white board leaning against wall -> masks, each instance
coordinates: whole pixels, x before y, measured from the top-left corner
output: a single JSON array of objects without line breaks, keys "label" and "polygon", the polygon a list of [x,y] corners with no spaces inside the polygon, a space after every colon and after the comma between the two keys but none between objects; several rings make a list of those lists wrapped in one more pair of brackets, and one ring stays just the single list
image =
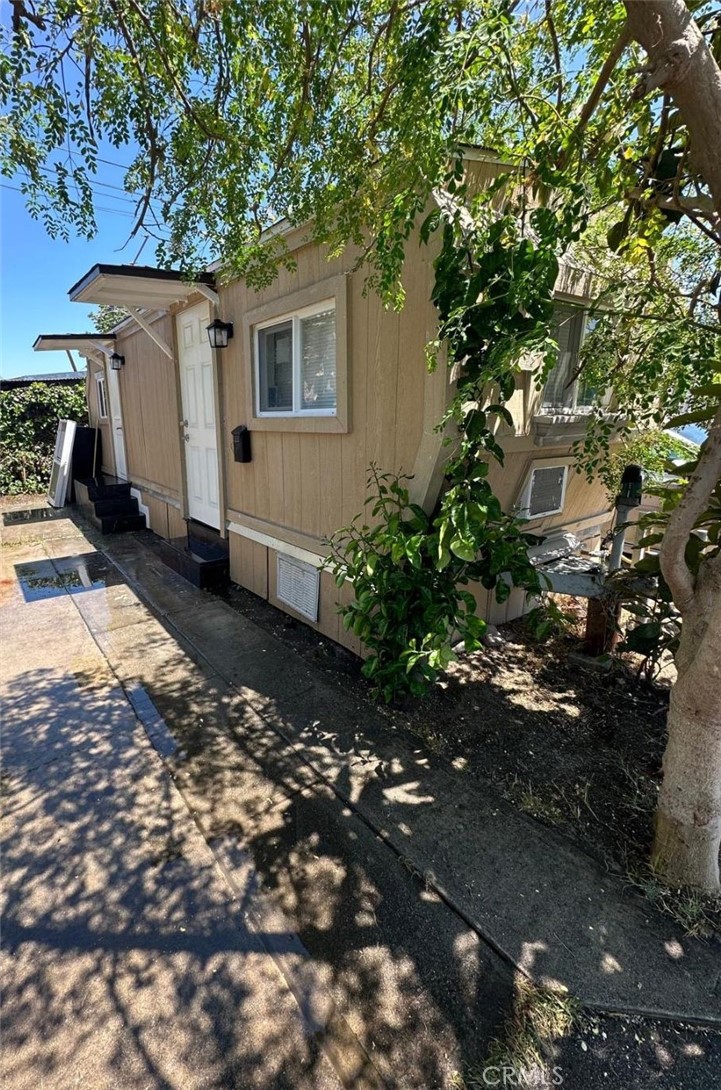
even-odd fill
[{"label": "white board leaning against wall", "polygon": [[48,500],[52,507],[64,507],[66,498],[72,463],[72,454],[76,429],[76,422],[69,420],[59,419],[50,481],[48,492]]}]

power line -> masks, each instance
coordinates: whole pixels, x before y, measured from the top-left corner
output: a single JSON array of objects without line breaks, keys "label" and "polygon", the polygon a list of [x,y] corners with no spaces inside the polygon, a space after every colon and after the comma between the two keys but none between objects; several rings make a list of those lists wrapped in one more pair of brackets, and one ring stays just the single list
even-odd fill
[{"label": "power line", "polygon": [[[114,193],[100,194],[107,199],[112,199],[124,201],[137,206],[143,198],[141,191],[128,191],[122,187],[113,184],[94,179],[86,181],[91,191],[97,187],[101,187],[117,191],[123,195],[116,197]],[[49,177],[54,177],[54,173],[52,169],[48,167],[39,167],[40,172]],[[71,180],[69,184],[73,186],[78,193],[80,191],[77,182]],[[136,192],[136,197],[132,196],[132,192]],[[159,198],[152,198],[157,201]]]},{"label": "power line", "polygon": [[[133,219],[136,215],[136,212],[127,211],[121,208],[104,206],[94,202],[93,207],[95,211],[103,212]],[[163,224],[159,220],[159,211],[150,204],[149,209],[154,219],[153,228],[162,228]],[[15,186],[10,185],[6,183],[0,183],[1,187],[23,194],[23,190]],[[103,193],[99,194],[93,194],[106,199],[113,199],[113,194],[107,194]],[[74,184],[70,184],[68,188],[73,189],[77,194],[81,194],[79,188]],[[136,207],[140,202],[128,198],[128,203]]]},{"label": "power line", "polygon": [[96,161],[104,164],[122,169],[126,171],[130,169],[130,167],[126,165],[115,162],[99,157],[98,156]]},{"label": "power line", "polygon": [[[116,208],[109,208],[98,205],[94,205],[94,210],[104,212],[110,214],[132,219],[135,218],[132,212],[127,211]],[[14,191],[26,195],[23,190],[18,187],[10,185],[6,183],[0,183],[0,188]]]}]

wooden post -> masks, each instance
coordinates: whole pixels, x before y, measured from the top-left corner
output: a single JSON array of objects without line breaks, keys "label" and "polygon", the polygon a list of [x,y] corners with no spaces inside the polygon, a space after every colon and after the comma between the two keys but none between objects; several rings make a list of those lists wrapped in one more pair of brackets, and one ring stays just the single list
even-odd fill
[{"label": "wooden post", "polygon": [[621,606],[620,602],[614,594],[601,597],[589,599],[588,604],[584,645],[585,654],[594,657],[612,652],[619,637],[618,623],[620,618]]}]

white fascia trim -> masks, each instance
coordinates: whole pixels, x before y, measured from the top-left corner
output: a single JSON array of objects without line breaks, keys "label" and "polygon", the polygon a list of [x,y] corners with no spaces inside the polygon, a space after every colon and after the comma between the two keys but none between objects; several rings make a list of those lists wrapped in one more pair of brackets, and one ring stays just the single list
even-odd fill
[{"label": "white fascia trim", "polygon": [[231,532],[281,553],[309,564],[317,568],[321,567],[325,558],[321,555],[291,544],[280,539],[231,521],[227,521],[225,526]]},{"label": "white fascia trim", "polygon": [[515,164],[508,156],[502,156],[490,149],[478,148],[465,144],[460,144],[459,148],[463,159],[470,161],[481,162],[490,164],[503,166],[512,169],[516,169],[519,164],[523,162],[523,157],[518,156],[518,160]]}]

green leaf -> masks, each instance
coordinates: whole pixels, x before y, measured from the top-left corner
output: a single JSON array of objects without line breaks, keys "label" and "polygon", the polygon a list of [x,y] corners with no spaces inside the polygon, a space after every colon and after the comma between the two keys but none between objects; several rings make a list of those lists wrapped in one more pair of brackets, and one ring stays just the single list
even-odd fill
[{"label": "green leaf", "polygon": [[721,400],[721,383],[715,382],[698,387],[693,390],[693,397],[696,398],[700,397]]},{"label": "green leaf", "polygon": [[450,543],[450,551],[460,559],[469,562],[476,560],[476,551],[472,542],[466,540],[456,536]]},{"label": "green leaf", "polygon": [[615,252],[618,251],[623,241],[628,236],[628,223],[625,218],[613,225],[607,232],[607,242],[610,249]]}]

